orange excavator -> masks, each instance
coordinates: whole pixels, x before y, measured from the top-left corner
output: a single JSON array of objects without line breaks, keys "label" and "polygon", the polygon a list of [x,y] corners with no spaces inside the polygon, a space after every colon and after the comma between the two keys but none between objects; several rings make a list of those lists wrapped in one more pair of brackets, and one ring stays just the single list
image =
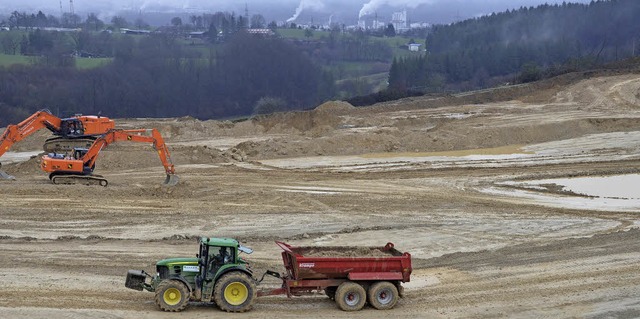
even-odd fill
[{"label": "orange excavator", "polygon": [[[109,131],[95,140],[90,148],[75,148],[70,155],[51,153],[42,157],[41,164],[41,169],[49,174],[50,180],[55,184],[72,184],[81,183],[90,185],[95,184],[103,186],[107,186],[108,182],[105,178],[99,175],[94,175],[95,164],[99,153],[110,144],[119,141],[126,141],[151,143],[158,154],[166,172],[166,178],[164,184],[170,186],[176,185],[179,180],[175,172],[167,147],[161,135],[157,129],[146,129],[124,130],[109,130]],[[144,132],[151,135],[142,135]]]},{"label": "orange excavator", "polygon": [[[85,116],[79,115],[69,118],[59,118],[55,116],[48,110],[40,110],[16,125],[8,125],[4,132],[0,137],[0,158],[14,144],[24,139],[34,133],[44,128],[49,129],[55,136],[46,140],[43,148],[45,152],[54,152],[58,153],[67,152],[79,147],[87,147],[91,146],[98,136],[107,132],[115,128],[115,122],[107,117],[95,116]],[[11,178],[13,177],[0,170],[0,178]]]}]

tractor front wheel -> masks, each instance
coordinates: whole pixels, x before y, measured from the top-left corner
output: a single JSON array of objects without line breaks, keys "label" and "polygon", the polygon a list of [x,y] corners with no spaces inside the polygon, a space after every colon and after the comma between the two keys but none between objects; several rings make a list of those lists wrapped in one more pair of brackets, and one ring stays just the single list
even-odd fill
[{"label": "tractor front wheel", "polygon": [[184,310],[188,304],[189,298],[189,292],[187,287],[181,282],[177,280],[163,280],[158,286],[155,291],[155,300],[160,309],[164,311],[177,312]]},{"label": "tractor front wheel", "polygon": [[366,302],[366,292],[364,288],[358,283],[352,282],[347,281],[339,285],[336,291],[335,297],[335,301],[339,308],[345,311],[357,311],[363,308]]},{"label": "tractor front wheel", "polygon": [[255,281],[245,273],[236,271],[221,276],[216,283],[214,293],[214,300],[221,310],[229,312],[244,312],[251,309],[257,297],[257,290]]}]

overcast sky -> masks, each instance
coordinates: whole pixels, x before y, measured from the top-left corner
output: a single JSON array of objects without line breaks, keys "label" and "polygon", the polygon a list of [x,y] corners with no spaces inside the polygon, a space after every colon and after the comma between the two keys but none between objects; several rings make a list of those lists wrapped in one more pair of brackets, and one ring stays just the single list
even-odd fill
[{"label": "overcast sky", "polygon": [[[414,22],[444,23],[526,6],[535,6],[545,3],[560,3],[564,0],[73,0],[75,12],[83,16],[91,12],[95,13],[104,18],[108,18],[121,12],[134,12],[142,16],[156,12],[178,13],[187,14],[222,11],[231,11],[244,14],[246,4],[250,15],[260,13],[268,20],[283,21],[289,20],[301,23],[306,23],[313,19],[318,23],[332,16],[333,21],[339,20],[343,23],[352,23],[360,17],[377,15],[384,19],[390,18],[390,13],[406,8],[410,19]],[[69,0],[37,0],[0,0],[0,13],[6,14],[15,10],[30,12],[41,10],[48,14],[60,15],[61,9],[67,13],[69,9]],[[587,3],[591,0],[568,0],[567,2]]]}]

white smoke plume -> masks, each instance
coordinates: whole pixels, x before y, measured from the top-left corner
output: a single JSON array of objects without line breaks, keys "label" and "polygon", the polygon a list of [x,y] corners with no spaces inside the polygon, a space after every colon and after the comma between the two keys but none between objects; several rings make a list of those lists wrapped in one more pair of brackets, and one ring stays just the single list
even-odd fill
[{"label": "white smoke plume", "polygon": [[381,6],[386,4],[391,5],[395,7],[402,7],[415,8],[422,4],[429,4],[433,2],[432,0],[370,0],[369,2],[364,4],[359,13],[359,19],[366,15],[372,14]]},{"label": "white smoke plume", "polygon": [[301,0],[301,1],[295,12],[293,16],[287,20],[287,22],[291,22],[296,20],[303,10],[308,9],[320,10],[324,9],[325,6],[322,0]]}]

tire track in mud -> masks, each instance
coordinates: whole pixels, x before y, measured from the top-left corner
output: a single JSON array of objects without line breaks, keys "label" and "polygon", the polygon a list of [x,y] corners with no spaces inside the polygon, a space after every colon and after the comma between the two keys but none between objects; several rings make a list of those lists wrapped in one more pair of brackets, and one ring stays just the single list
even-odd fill
[{"label": "tire track in mud", "polygon": [[[581,317],[591,314],[604,315],[614,313],[620,309],[615,307],[596,313],[597,305],[614,303],[625,304],[630,297],[640,296],[640,276],[636,267],[640,257],[639,229],[578,239],[569,239],[538,246],[520,245],[492,251],[469,253],[457,253],[419,262],[419,269],[427,269],[423,276],[439,277],[436,284],[417,291],[409,291],[409,303],[424,303],[450,314],[459,313],[473,313],[480,317],[490,317],[502,316],[506,313],[513,315],[528,313],[534,317],[545,311],[563,313],[557,317]],[[628,312],[640,314],[640,305],[627,305]],[[574,305],[591,304],[584,308]]]}]

